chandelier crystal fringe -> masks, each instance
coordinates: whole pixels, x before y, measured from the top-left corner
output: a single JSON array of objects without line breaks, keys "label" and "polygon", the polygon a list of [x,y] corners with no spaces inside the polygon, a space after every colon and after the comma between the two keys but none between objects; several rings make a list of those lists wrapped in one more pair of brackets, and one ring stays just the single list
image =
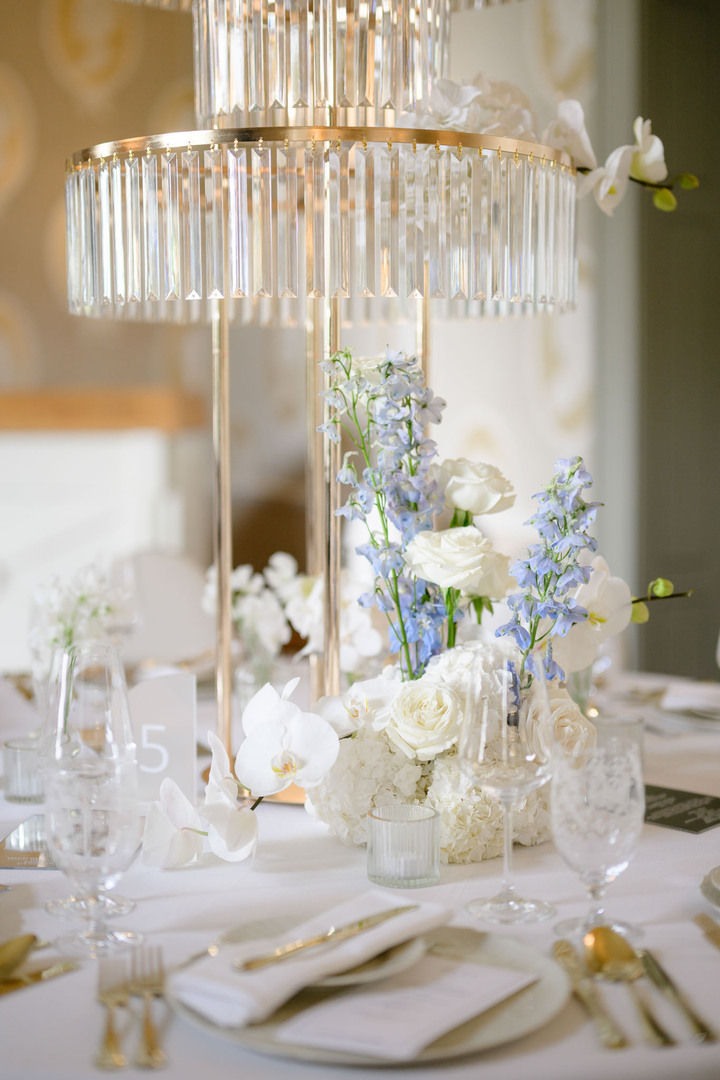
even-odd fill
[{"label": "chandelier crystal fringe", "polygon": [[179,133],[104,145],[77,154],[67,174],[68,288],[70,310],[83,315],[194,322],[208,320],[208,301],[272,298],[423,298],[477,302],[480,312],[497,312],[517,304],[527,311],[564,310],[574,303],[575,176],[569,157],[551,149],[509,140],[443,131],[395,131],[381,144],[378,133],[364,129],[362,140],[350,129],[287,129],[280,132],[225,130]]}]

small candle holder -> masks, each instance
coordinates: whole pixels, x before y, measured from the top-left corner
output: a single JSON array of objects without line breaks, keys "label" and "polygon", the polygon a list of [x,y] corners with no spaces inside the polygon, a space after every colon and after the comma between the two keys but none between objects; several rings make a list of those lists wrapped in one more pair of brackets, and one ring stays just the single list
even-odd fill
[{"label": "small candle holder", "polygon": [[5,794],[6,801],[20,803],[41,803],[44,797],[42,780],[39,769],[38,756],[38,739],[31,736],[8,739],[3,746],[3,763]]},{"label": "small candle holder", "polygon": [[400,804],[372,808],[367,817],[367,872],[369,880],[382,886],[400,888],[414,888],[432,885],[440,879],[440,864],[439,814],[426,806]]}]

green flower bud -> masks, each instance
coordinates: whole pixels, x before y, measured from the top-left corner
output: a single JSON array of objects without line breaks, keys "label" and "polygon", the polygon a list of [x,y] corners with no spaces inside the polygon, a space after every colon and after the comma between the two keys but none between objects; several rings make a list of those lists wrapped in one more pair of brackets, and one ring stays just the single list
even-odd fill
[{"label": "green flower bud", "polygon": [[632,608],[631,621],[632,623],[641,624],[648,622],[649,618],[649,610],[647,606],[643,601],[633,603]]},{"label": "green flower bud", "polygon": [[677,200],[672,191],[666,188],[656,190],[653,196],[653,201],[656,208],[663,211],[669,212],[675,210],[677,206]]},{"label": "green flower bud", "polygon": [[652,581],[651,581],[648,587],[648,596],[653,595],[659,597],[665,597],[671,595],[674,591],[673,583],[667,579],[662,578],[658,578]]},{"label": "green flower bud", "polygon": [[681,173],[678,178],[679,183],[682,188],[688,190],[699,187],[699,179],[694,174],[688,173]]}]

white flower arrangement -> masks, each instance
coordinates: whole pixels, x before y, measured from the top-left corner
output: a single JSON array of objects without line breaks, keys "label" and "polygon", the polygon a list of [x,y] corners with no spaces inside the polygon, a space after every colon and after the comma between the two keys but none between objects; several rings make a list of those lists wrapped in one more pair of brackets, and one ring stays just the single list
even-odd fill
[{"label": "white flower arrangement", "polygon": [[28,643],[32,657],[32,674],[37,683],[48,677],[53,649],[66,648],[77,643],[107,637],[115,621],[115,614],[128,600],[123,590],[112,587],[108,572],[100,566],[91,564],[80,568],[68,581],[56,576],[36,586],[34,593],[34,616],[28,636]]},{"label": "white flower arrangement", "polygon": [[[323,582],[320,576],[299,573],[297,561],[289,553],[278,551],[271,556],[262,574],[256,573],[249,564],[239,565],[231,575],[232,617],[241,645],[250,659],[260,651],[272,660],[291,639],[293,629],[306,642],[297,657],[323,653]],[[383,652],[383,637],[376,628],[371,613],[356,603],[363,586],[346,569],[341,574],[340,665],[343,672],[354,677],[367,673],[369,661]],[[214,615],[216,603],[216,570],[213,566],[207,570],[203,610]]]},{"label": "white flower arrangement", "polygon": [[[516,653],[507,643],[479,640],[451,648],[433,658],[421,678],[403,683],[396,668],[386,670],[385,676],[353,685],[342,698],[347,723],[354,729],[352,736],[340,740],[336,763],[309,794],[305,807],[314,817],[328,825],[346,843],[364,844],[366,814],[374,807],[393,802],[424,804],[438,811],[440,816],[441,856],[444,862],[471,862],[493,857],[502,852],[503,809],[498,799],[477,788],[460,772],[457,745],[463,713],[470,695],[471,683],[490,699],[490,707],[500,714],[501,690],[497,672],[502,660]],[[552,686],[550,701],[555,736],[570,750],[592,740],[594,729],[561,685]],[[527,846],[540,843],[549,836],[548,793],[542,789],[519,801],[513,817],[514,839]],[[541,723],[534,737],[540,749],[545,749]]]},{"label": "white flower arrangement", "polygon": [[631,181],[651,190],[656,208],[672,212],[678,205],[673,191],[675,184],[684,189],[697,188],[698,180],[692,173],[680,173],[669,180],[662,140],[652,133],[651,121],[638,116],[633,124],[634,143],[618,147],[609,154],[604,164],[599,166],[586,129],[583,109],[578,101],[567,99],[559,103],[556,115],[541,132],[530,101],[518,86],[479,73],[472,81],[459,83],[438,79],[433,89],[427,109],[420,113],[406,113],[402,121],[417,126],[470,131],[545,144],[569,153],[581,175],[578,185],[578,197],[592,192],[598,207],[610,216],[624,196]]},{"label": "white flower arrangement", "polygon": [[[243,712],[244,740],[232,766],[226,749],[214,733],[208,732],[212,760],[203,806],[195,807],[173,780],[166,778],[161,784],[159,798],[148,809],[142,845],[142,860],[146,865],[162,869],[171,869],[194,863],[206,848],[223,861],[238,862],[248,858],[255,850],[258,832],[257,816],[253,812],[265,796],[278,793],[294,782],[310,787],[332,768],[338,754],[339,738],[332,725],[319,714],[304,712],[290,698],[300,680],[296,678],[287,684],[281,694],[268,684],[255,694]],[[254,795],[253,805],[247,806],[247,791]]]}]

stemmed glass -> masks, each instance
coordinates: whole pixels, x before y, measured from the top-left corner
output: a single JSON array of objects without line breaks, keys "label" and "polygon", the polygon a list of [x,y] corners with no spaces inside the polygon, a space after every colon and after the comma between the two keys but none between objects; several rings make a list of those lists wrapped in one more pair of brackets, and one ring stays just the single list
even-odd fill
[{"label": "stemmed glass", "polygon": [[629,939],[640,936],[640,931],[631,925],[605,916],[603,898],[608,887],[627,867],[637,848],[643,826],[645,806],[641,756],[637,743],[623,737],[612,737],[604,744],[579,754],[556,754],[550,803],[552,832],[555,844],[564,861],[577,873],[587,888],[592,908],[586,917],[564,920],[554,928],[561,937],[581,937],[595,926],[606,925]]},{"label": "stemmed glass", "polygon": [[459,743],[459,758],[462,771],[482,790],[499,799],[502,805],[504,844],[502,888],[496,896],[472,900],[466,908],[472,914],[493,922],[519,923],[540,921],[554,915],[554,909],[543,901],[521,898],[512,882],[513,811],[517,801],[543,786],[550,779],[552,727],[544,678],[542,674],[526,679],[523,687],[514,661],[506,660],[494,673],[494,679],[488,693],[475,684],[468,695]]},{"label": "stemmed glass", "polygon": [[[43,680],[44,687],[42,699],[39,703],[41,714],[40,745],[41,754],[54,747],[64,648],[57,647],[52,650],[48,673]],[[81,894],[51,899],[45,903],[45,910],[54,917],[69,919],[88,918],[90,900]],[[123,917],[135,909],[135,902],[124,896],[112,895],[106,890],[113,888],[116,881],[111,881],[104,885],[98,885],[98,894],[95,901],[101,908],[105,918]]]},{"label": "stemmed glass", "polygon": [[54,861],[70,880],[75,893],[85,901],[83,913],[88,925],[83,932],[65,934],[57,941],[62,950],[96,957],[112,954],[141,940],[137,934],[106,928],[104,906],[100,899],[100,890],[113,887],[132,860],[140,843],[141,827],[136,750],[132,734],[123,665],[115,647],[104,642],[88,642],[68,648],[59,661],[54,730],[46,730],[40,754],[45,788],[46,839]]}]

